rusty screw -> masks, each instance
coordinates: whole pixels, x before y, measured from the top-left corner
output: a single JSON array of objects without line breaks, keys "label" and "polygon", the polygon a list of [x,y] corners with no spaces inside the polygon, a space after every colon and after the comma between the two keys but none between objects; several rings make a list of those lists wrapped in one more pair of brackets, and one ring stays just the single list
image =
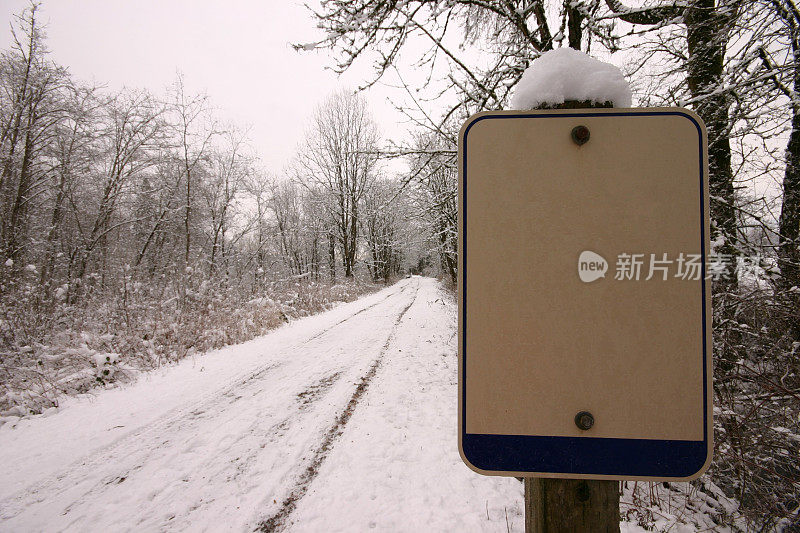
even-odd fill
[{"label": "rusty screw", "polygon": [[573,141],[579,146],[584,144],[588,142],[590,138],[590,132],[588,128],[584,125],[580,125],[573,128],[571,132],[571,136]]},{"label": "rusty screw", "polygon": [[588,430],[592,427],[594,423],[594,419],[592,414],[586,411],[581,411],[576,414],[574,420],[577,427],[582,430]]}]

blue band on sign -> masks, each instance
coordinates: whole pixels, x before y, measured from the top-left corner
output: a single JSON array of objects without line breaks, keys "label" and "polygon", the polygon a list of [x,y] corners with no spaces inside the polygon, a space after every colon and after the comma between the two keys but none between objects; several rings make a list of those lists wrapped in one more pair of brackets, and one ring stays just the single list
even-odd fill
[{"label": "blue band on sign", "polygon": [[[688,477],[699,471],[705,463],[707,455],[707,443],[703,441],[692,441],[567,437],[502,435],[465,434],[462,443],[463,452],[472,465],[482,470],[516,472],[547,472],[551,473],[643,477]],[[524,450],[535,450],[535,453],[520,453]]]}]

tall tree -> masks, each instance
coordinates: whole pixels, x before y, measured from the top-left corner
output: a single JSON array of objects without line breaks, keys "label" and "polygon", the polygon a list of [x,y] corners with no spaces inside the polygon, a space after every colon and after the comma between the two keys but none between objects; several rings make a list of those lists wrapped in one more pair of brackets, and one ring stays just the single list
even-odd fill
[{"label": "tall tree", "polygon": [[[82,279],[86,273],[92,255],[105,242],[109,233],[122,225],[130,224],[129,220],[124,219],[115,223],[114,218],[129,181],[155,165],[155,148],[163,127],[160,118],[163,108],[146,93],[119,94],[107,104],[105,130],[101,137],[103,145],[102,162],[97,168],[98,199],[86,228],[79,227],[81,238],[80,244],[73,252],[75,279]],[[81,218],[81,214],[76,213],[76,217]]]},{"label": "tall tree", "polygon": [[312,125],[297,159],[296,175],[309,189],[322,194],[320,201],[335,225],[345,277],[353,276],[357,250],[361,205],[365,194],[375,179],[378,159],[378,130],[363,97],[345,92],[337,92],[330,96],[314,113]]},{"label": "tall tree", "polygon": [[220,262],[226,261],[226,247],[229,236],[228,232],[233,220],[235,203],[245,183],[250,167],[250,159],[245,152],[245,139],[243,133],[238,131],[231,127],[225,137],[225,141],[222,147],[212,151],[210,155],[209,178],[204,188],[203,194],[211,221],[209,235],[211,246],[209,262],[209,271],[211,275],[218,271]]},{"label": "tall tree", "polygon": [[98,97],[96,88],[75,86],[71,85],[66,92],[63,103],[65,113],[64,118],[55,125],[56,129],[50,152],[52,163],[50,174],[50,201],[49,226],[46,231],[46,238],[41,270],[41,282],[49,290],[56,268],[56,259],[71,247],[66,234],[70,230],[69,211],[69,199],[74,196],[82,169],[88,168],[99,155],[94,146],[98,134],[94,129],[99,121],[99,117],[104,101]]},{"label": "tall tree", "polygon": [[272,190],[272,195],[270,204],[275,216],[277,244],[291,275],[302,275],[311,273],[317,265],[317,247],[318,235],[314,232],[309,232],[305,224],[305,220],[308,215],[306,211],[307,206],[303,196],[304,190],[297,183],[287,181],[275,185]]},{"label": "tall tree", "polygon": [[438,136],[431,134],[418,136],[416,143],[416,153],[409,158],[412,171],[410,199],[411,197],[412,214],[425,223],[428,229],[428,237],[439,258],[441,272],[449,278],[454,285],[457,281],[458,249],[458,182],[455,151],[447,148],[447,144]]},{"label": "tall tree", "polygon": [[[685,28],[685,57],[682,61],[692,106],[706,124],[709,141],[709,181],[711,201],[712,240],[719,242],[716,252],[732,258],[737,255],[738,234],[731,155],[730,134],[732,126],[729,110],[731,97],[730,92],[725,90],[726,82],[724,70],[726,50],[731,32],[740,14],[742,0],[693,0],[684,4],[670,4],[633,8],[628,7],[618,0],[605,0],[615,17],[631,24],[658,27],[682,24]],[[728,273],[717,285],[716,290],[726,292],[736,289],[737,281],[733,266],[736,262],[728,261]],[[678,50],[677,57],[681,57],[682,50]]]},{"label": "tall tree", "polygon": [[[758,49],[767,71],[773,74],[772,80],[778,93],[788,98],[791,117],[791,128],[786,151],[785,171],[782,186],[782,202],[779,220],[778,264],[782,278],[781,284],[795,309],[800,309],[800,268],[800,11],[792,0],[772,0],[769,4],[780,22],[780,35],[784,37],[775,41],[788,43],[788,49],[782,55],[787,56],[785,75],[781,76],[781,68],[774,62],[764,46]],[[793,334],[796,340],[800,341],[800,315],[794,321]],[[782,78],[788,78],[787,84]]]},{"label": "tall tree", "polygon": [[366,246],[369,256],[367,264],[374,281],[381,281],[386,283],[399,271],[402,258],[401,227],[404,222],[403,217],[405,213],[404,196],[398,195],[399,183],[393,180],[380,180],[366,193],[364,205],[364,214],[362,223]]},{"label": "tall tree", "polygon": [[16,260],[22,256],[28,243],[26,233],[32,204],[47,186],[47,174],[42,165],[42,152],[50,141],[62,113],[57,95],[66,81],[66,72],[47,60],[43,30],[37,18],[38,4],[33,4],[19,15],[11,29],[12,37],[12,48],[2,54],[0,59],[3,93],[0,99],[3,110],[0,114],[0,241],[3,256]]},{"label": "tall tree", "polygon": [[174,125],[178,138],[178,157],[181,162],[184,187],[184,249],[183,258],[184,268],[189,267],[191,263],[192,224],[195,172],[207,156],[213,139],[219,132],[211,114],[206,96],[187,94],[182,76],[178,75],[173,88],[173,99],[172,111],[177,118]]}]

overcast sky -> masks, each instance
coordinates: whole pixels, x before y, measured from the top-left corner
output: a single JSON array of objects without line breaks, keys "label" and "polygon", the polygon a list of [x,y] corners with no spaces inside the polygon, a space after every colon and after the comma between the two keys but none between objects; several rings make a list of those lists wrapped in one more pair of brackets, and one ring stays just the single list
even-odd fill
[{"label": "overcast sky", "polygon": [[[179,71],[183,73],[188,92],[206,92],[222,119],[231,120],[241,126],[251,126],[250,137],[266,168],[278,173],[291,156],[302,134],[313,108],[338,87],[356,88],[369,73],[369,64],[339,77],[324,68],[333,63],[324,52],[295,52],[288,43],[313,41],[317,35],[314,22],[301,2],[267,0],[43,0],[40,19],[46,24],[47,40],[52,59],[69,69],[77,79],[105,84],[111,89],[126,87],[145,88],[162,96]],[[401,117],[385,99],[395,92],[384,86],[368,91],[367,97],[385,137],[396,137],[406,130]],[[10,43],[9,22],[29,4],[27,0],[1,0],[0,5],[0,48],[7,49]]]}]

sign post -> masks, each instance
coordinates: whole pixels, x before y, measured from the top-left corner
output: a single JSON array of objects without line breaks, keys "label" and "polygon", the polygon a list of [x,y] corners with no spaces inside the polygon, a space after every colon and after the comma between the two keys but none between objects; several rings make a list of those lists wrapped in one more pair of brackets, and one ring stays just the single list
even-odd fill
[{"label": "sign post", "polygon": [[472,116],[461,129],[459,148],[459,448],[465,464],[481,474],[525,477],[527,531],[581,530],[580,524],[592,524],[592,531],[619,531],[618,484],[612,479],[685,480],[699,476],[711,461],[711,327],[707,155],[707,139],[702,121],[690,111],[675,108],[639,109],[576,109],[488,112]]}]

